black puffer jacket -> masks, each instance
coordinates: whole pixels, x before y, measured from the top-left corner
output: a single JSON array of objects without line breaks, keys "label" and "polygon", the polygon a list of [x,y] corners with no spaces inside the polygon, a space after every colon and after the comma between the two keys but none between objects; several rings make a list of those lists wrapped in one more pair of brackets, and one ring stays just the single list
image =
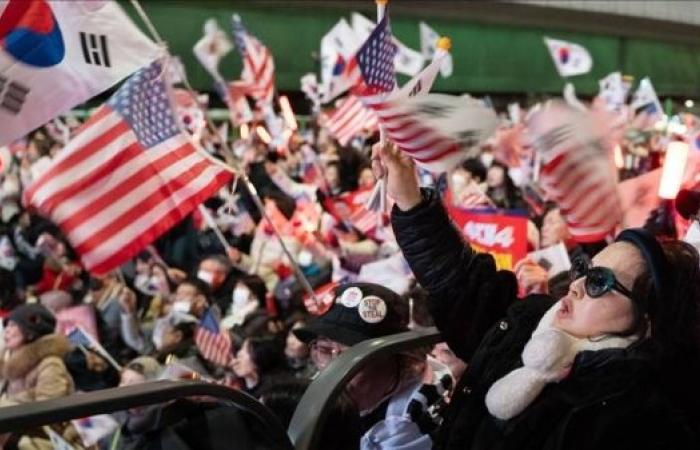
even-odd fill
[{"label": "black puffer jacket", "polygon": [[452,350],[469,365],[458,385],[435,445],[439,449],[635,449],[699,449],[685,418],[672,406],[653,367],[649,341],[641,341],[628,348],[581,352],[576,358],[570,375],[560,382],[550,384],[523,413],[507,421],[498,420],[487,412],[484,398],[493,382],[522,365],[521,354],[542,316],[554,302],[549,296],[533,295],[521,301],[517,300],[517,284],[512,272],[497,271],[492,256],[475,253],[465,244],[432,191],[424,191],[424,202],[409,211],[403,212],[395,208],[392,214],[393,227],[400,246],[418,280],[430,293],[431,309],[435,322]]}]

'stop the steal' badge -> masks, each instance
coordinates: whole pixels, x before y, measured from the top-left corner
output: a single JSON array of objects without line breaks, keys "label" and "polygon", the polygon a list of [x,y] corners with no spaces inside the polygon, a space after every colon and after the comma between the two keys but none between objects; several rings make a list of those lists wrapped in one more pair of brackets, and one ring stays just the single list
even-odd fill
[{"label": "'stop the steal' badge", "polygon": [[368,323],[377,323],[382,321],[386,317],[387,311],[386,303],[380,298],[376,296],[368,296],[363,298],[362,298],[358,306],[358,312],[362,320]]}]

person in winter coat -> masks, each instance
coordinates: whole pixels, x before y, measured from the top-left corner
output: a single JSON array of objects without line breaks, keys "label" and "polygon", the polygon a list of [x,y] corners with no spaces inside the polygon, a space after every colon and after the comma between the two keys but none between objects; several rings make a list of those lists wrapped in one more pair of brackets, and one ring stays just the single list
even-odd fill
[{"label": "person in winter coat", "polygon": [[[59,398],[72,394],[74,390],[73,381],[63,361],[64,356],[70,351],[70,343],[66,337],[54,333],[56,322],[51,313],[43,306],[36,304],[24,304],[14,309],[8,317],[4,332],[5,346],[5,353],[0,361],[0,379],[2,383],[0,391],[0,406],[9,406]],[[19,435],[6,435],[0,438],[4,444],[15,441],[19,449],[49,449],[53,448],[46,432],[42,429],[35,429]],[[69,424],[52,424],[50,428],[73,446],[79,446],[81,441],[74,427]]]},{"label": "person in winter coat", "polygon": [[592,260],[592,265],[575,264],[568,293],[557,302],[547,295],[530,295],[519,302],[515,277],[508,271],[497,271],[492,256],[474,252],[463,240],[432,191],[418,189],[412,162],[392,146],[375,146],[374,153],[376,174],[388,173],[388,192],[397,203],[392,213],[393,228],[402,251],[421,285],[430,293],[432,316],[453,352],[469,364],[458,384],[435,444],[438,449],[695,449],[700,448],[696,435],[700,397],[697,386],[699,361],[700,267],[697,251],[678,241],[661,244],[642,229],[626,230]]}]

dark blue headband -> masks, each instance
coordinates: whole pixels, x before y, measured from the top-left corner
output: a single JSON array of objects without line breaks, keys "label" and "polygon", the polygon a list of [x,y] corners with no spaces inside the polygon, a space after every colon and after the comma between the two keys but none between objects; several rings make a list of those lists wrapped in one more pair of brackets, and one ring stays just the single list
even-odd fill
[{"label": "dark blue headband", "polygon": [[630,228],[622,231],[616,238],[616,243],[621,241],[630,243],[640,250],[650,272],[652,277],[656,293],[658,299],[662,298],[663,294],[667,290],[668,261],[661,245],[655,237],[647,230],[640,228]]}]

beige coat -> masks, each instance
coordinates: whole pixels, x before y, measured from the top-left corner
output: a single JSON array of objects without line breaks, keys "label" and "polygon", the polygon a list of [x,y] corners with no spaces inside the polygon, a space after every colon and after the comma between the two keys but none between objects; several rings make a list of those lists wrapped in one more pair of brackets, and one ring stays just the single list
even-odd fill
[{"label": "beige coat", "polygon": [[[42,337],[31,343],[24,345],[12,353],[6,352],[0,360],[0,380],[2,388],[0,392],[0,406],[8,406],[63,397],[74,393],[74,382],[63,361],[64,356],[70,351],[70,343],[64,335],[51,334]],[[49,449],[53,448],[42,430],[31,430],[20,439],[19,449]],[[80,439],[72,425],[65,424],[52,424],[52,428],[71,444],[80,449]]]}]

